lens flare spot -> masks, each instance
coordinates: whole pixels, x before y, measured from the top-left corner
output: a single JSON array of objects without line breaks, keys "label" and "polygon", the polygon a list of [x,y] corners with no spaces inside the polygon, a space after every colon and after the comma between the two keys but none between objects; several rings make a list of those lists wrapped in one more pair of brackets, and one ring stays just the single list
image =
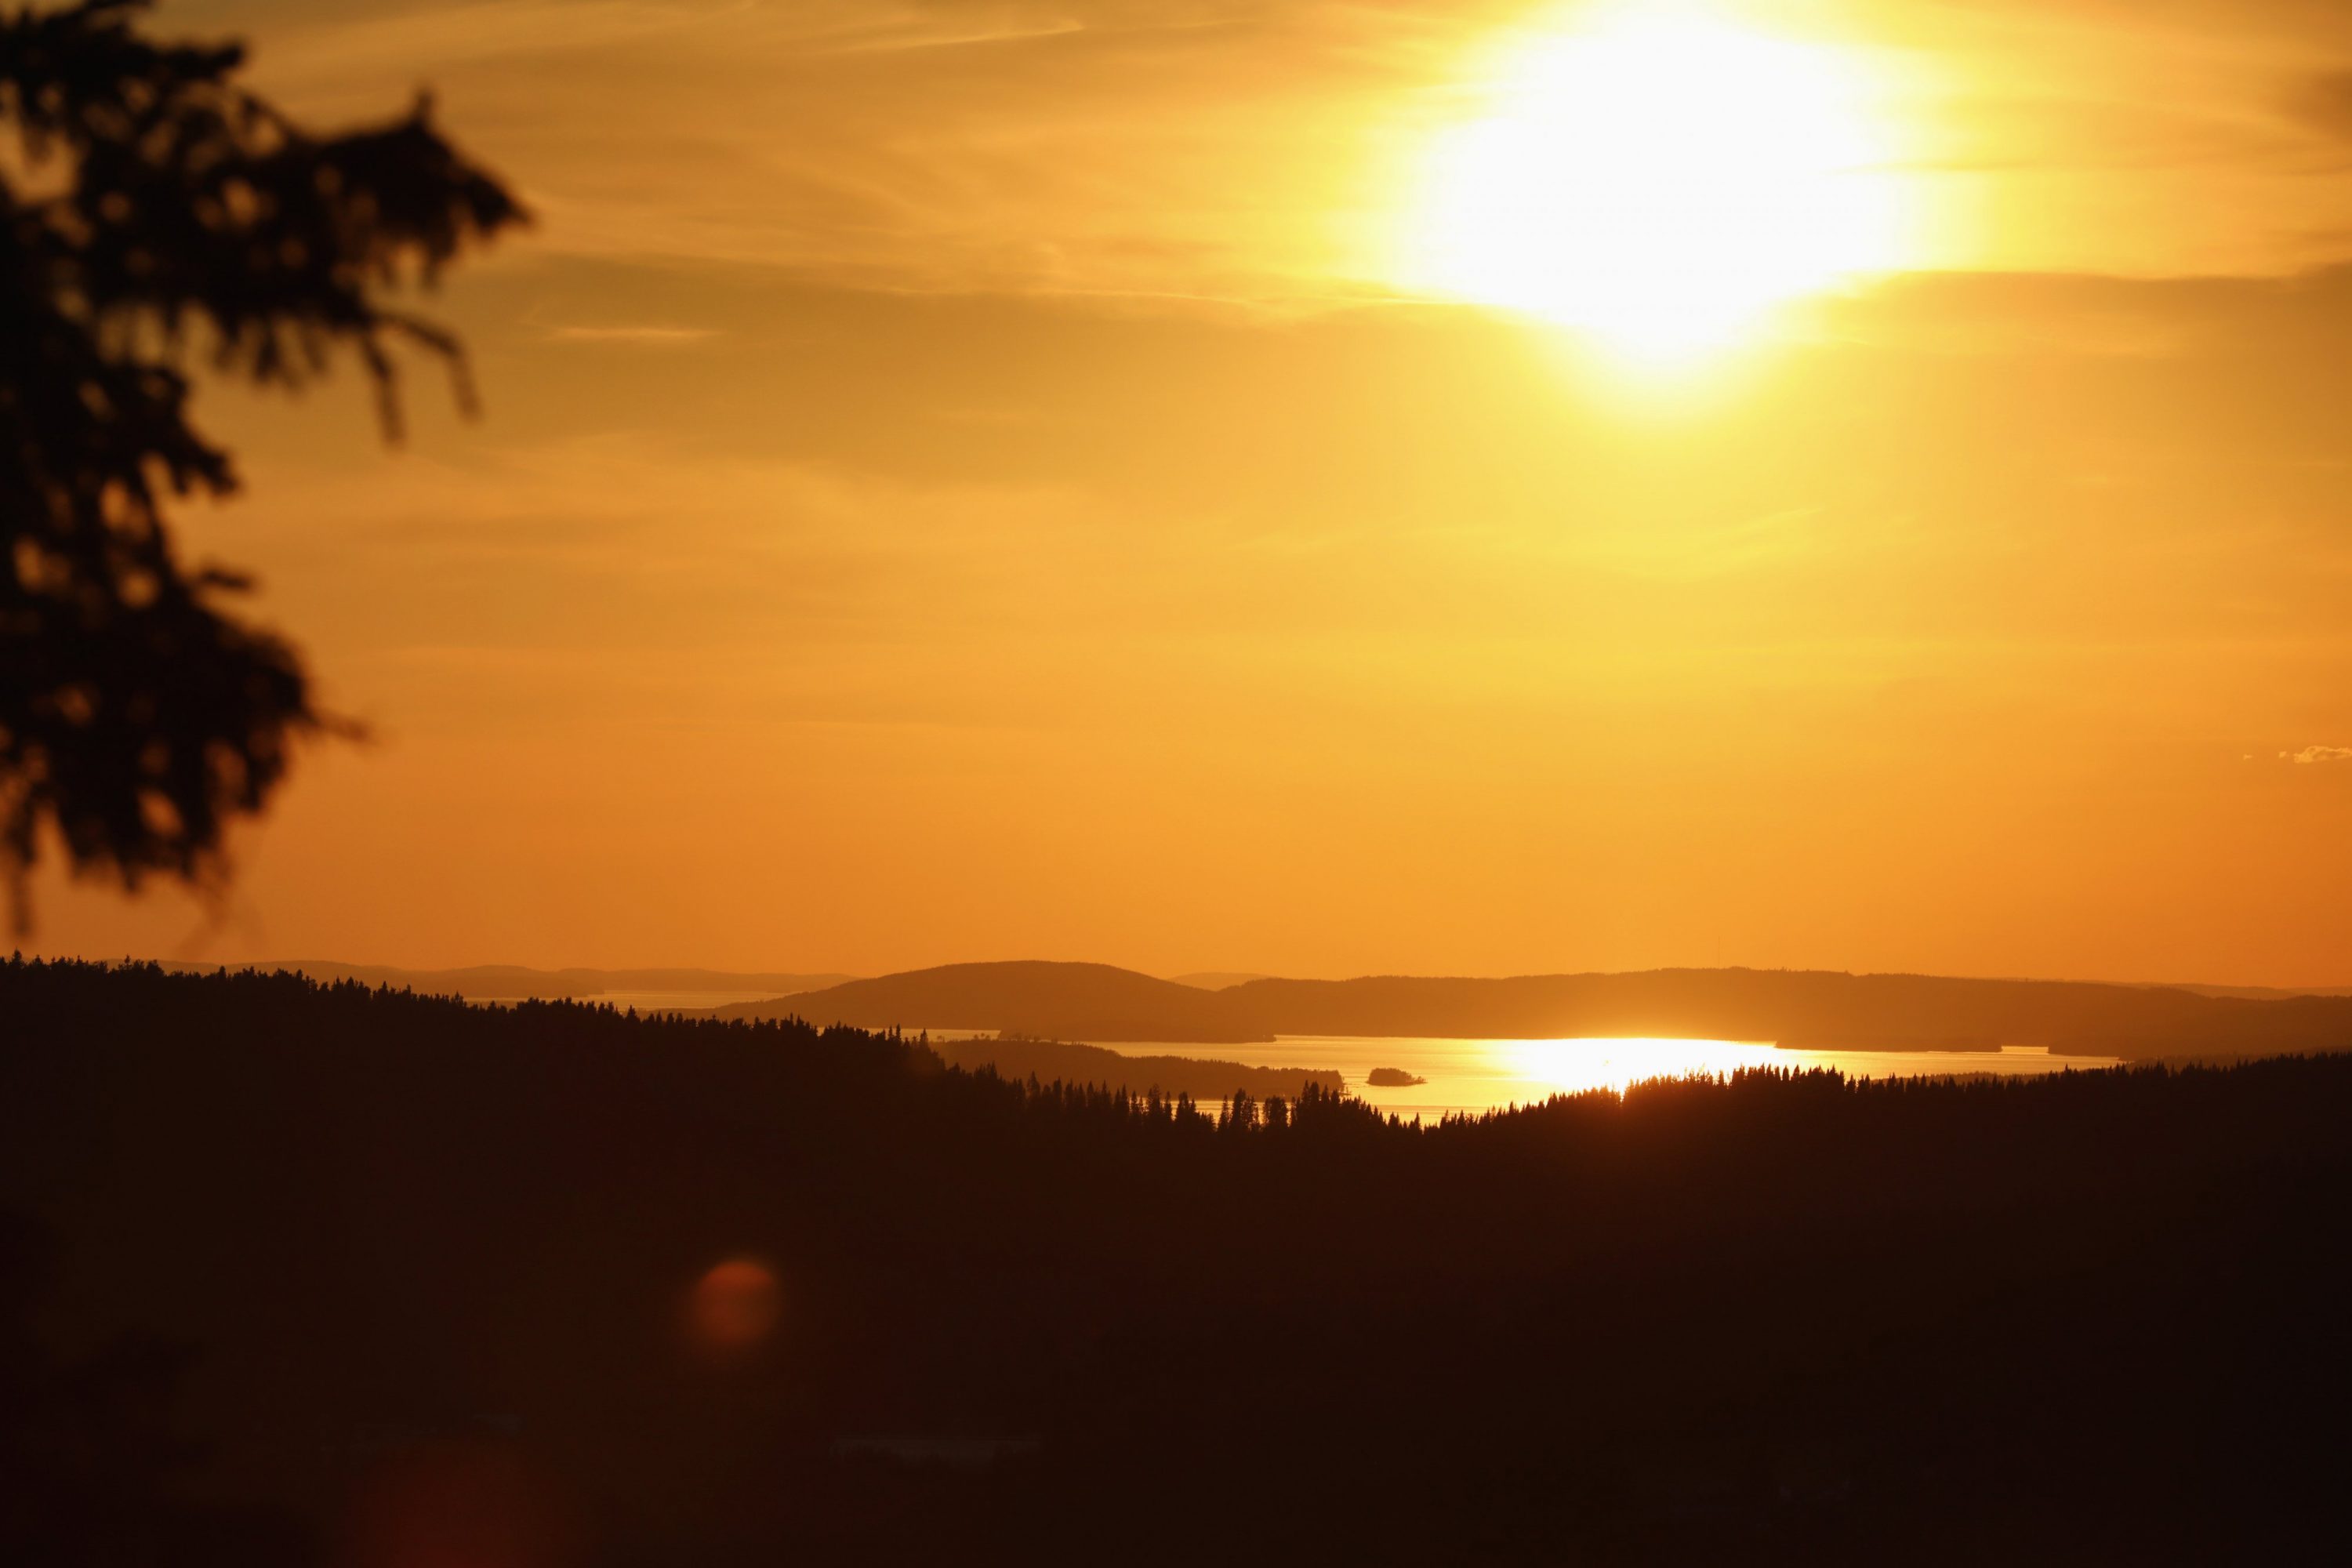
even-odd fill
[{"label": "lens flare spot", "polygon": [[688,1306],[688,1328],[694,1341],[707,1350],[720,1353],[740,1353],[762,1344],[773,1332],[782,1313],[782,1289],[774,1270],[756,1259],[739,1258],[722,1261],[703,1274],[692,1288]]}]

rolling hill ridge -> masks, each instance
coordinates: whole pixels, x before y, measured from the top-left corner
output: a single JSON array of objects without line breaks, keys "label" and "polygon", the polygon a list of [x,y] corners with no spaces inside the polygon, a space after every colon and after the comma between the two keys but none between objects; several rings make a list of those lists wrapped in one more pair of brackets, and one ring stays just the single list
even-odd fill
[{"label": "rolling hill ridge", "polygon": [[1212,992],[1103,964],[1026,962],[952,964],[867,979],[800,994],[716,1009],[717,1016],[803,1018],[874,1027],[991,1030],[1065,1039],[1208,1044],[1261,1041],[1280,1035],[1527,1038],[1648,1036],[1773,1041],[1790,1047],[1853,1049],[1979,1049],[2011,1046],[2137,1059],[2195,1055],[2252,1056],[2352,1047],[2352,996],[2218,996],[2179,987],[1733,968],[1486,978],[1377,976],[1340,981],[1260,979]]}]

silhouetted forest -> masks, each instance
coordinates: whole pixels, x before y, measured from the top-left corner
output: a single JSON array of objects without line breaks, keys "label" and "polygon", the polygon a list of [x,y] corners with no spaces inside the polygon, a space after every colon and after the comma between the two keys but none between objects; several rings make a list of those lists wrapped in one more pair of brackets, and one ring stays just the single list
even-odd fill
[{"label": "silhouetted forest", "polygon": [[1237,1089],[1262,1101],[1269,1097],[1296,1100],[1309,1088],[1336,1095],[1344,1089],[1344,1077],[1336,1071],[1290,1068],[1256,1068],[1217,1059],[1163,1055],[1126,1055],[1099,1047],[1011,1036],[959,1039],[924,1039],[924,1045],[946,1065],[973,1071],[990,1068],[1003,1076],[1112,1089],[1127,1089],[1142,1095],[1153,1090],[1214,1102],[1227,1102]]},{"label": "silhouetted forest", "polygon": [[[384,984],[431,994],[456,994],[470,1000],[593,998],[610,992],[646,991],[768,993],[778,997],[836,985],[851,978],[844,974],[718,971],[701,968],[601,969],[591,968],[536,969],[520,965],[488,964],[434,971],[302,958],[246,965],[266,972],[284,970],[321,981],[355,980],[370,985]],[[206,973],[219,966],[166,960],[162,967],[176,972]]]},{"label": "silhouetted forest", "polygon": [[957,1071],[913,1039],[798,1024],[637,1017],[570,1002],[487,1009],[348,983],[17,962],[0,966],[1,1416],[8,1562],[602,1563],[1009,1562],[2315,1562],[2341,1546],[2352,1057],[2280,1058],[2230,1069],[2139,1068],[2029,1080],[1869,1082],[1780,1071],[1650,1085],[1416,1129],[1323,1090],[1213,1118],[1192,1105]]}]

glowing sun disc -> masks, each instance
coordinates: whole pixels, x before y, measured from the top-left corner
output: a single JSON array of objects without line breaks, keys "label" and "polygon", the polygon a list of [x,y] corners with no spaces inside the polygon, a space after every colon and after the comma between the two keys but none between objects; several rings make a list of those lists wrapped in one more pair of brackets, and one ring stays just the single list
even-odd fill
[{"label": "glowing sun disc", "polygon": [[1408,265],[1416,285],[1462,299],[1529,311],[1574,326],[1634,359],[1677,360],[1730,342],[1780,303],[1901,264],[1903,246],[1889,143],[1859,66],[1836,49],[1756,34],[1704,11],[1656,5],[1622,7],[1582,29],[1552,37],[1517,52],[1499,73],[1485,113],[1440,134],[1431,150]]}]

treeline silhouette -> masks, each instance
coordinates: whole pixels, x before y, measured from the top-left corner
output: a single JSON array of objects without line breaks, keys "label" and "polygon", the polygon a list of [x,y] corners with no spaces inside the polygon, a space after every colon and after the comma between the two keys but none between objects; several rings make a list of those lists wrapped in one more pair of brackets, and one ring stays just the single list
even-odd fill
[{"label": "treeline silhouette", "polygon": [[1327,1090],[1227,1107],[955,1070],[916,1038],[797,1023],[643,1017],[571,1002],[489,1009],[355,984],[16,961],[0,966],[0,1207],[12,1212],[0,1368],[11,1562],[667,1563],[754,1562],[2309,1562],[2341,1543],[2352,1057],[2282,1058],[2229,1069],[2142,1068],[2025,1080],[1866,1082],[1777,1070],[1653,1084],[1417,1127]]},{"label": "treeline silhouette", "polygon": [[[346,979],[436,994],[455,994],[469,1000],[593,998],[617,991],[759,993],[779,996],[837,985],[852,977],[841,974],[718,971],[701,968],[605,969],[574,968],[546,970],[507,964],[487,964],[439,970],[410,970],[388,965],[359,964],[330,960],[299,959],[245,965],[268,973],[283,970],[323,982]],[[173,972],[209,973],[219,965],[163,960],[163,967]]]},{"label": "treeline silhouette", "polygon": [[1344,1077],[1337,1071],[1292,1068],[1258,1068],[1222,1060],[1160,1054],[1128,1055],[1095,1046],[1011,1035],[958,1039],[923,1037],[922,1043],[947,1065],[972,1071],[992,1070],[1005,1077],[1129,1090],[1148,1097],[1157,1094],[1215,1100],[1229,1100],[1237,1091],[1258,1101],[1296,1100],[1311,1089],[1337,1096],[1345,1089]]}]

